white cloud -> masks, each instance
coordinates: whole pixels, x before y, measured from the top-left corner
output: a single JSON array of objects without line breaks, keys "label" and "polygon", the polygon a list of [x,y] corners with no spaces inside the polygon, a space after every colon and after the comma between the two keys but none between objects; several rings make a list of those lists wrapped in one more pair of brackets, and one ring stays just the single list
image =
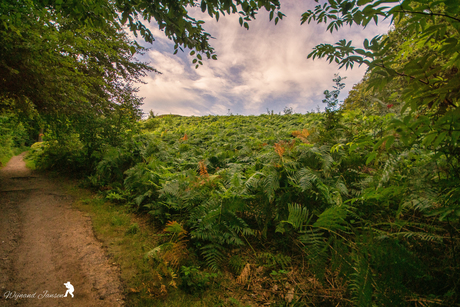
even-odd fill
[{"label": "white cloud", "polygon": [[[332,34],[326,31],[326,25],[305,24],[300,26],[300,14],[308,9],[304,2],[288,1],[282,3],[282,11],[288,16],[275,26],[273,22],[268,22],[268,12],[260,12],[256,20],[251,22],[249,31],[239,26],[237,15],[223,16],[218,22],[198,10],[192,9],[189,14],[205,21],[204,27],[215,39],[210,41],[218,56],[218,61],[205,60],[203,65],[196,70],[191,62],[193,58],[186,54],[172,55],[173,43],[166,38],[163,33],[152,25],[151,29],[156,38],[151,50],[144,57],[158,70],[164,74],[152,74],[145,80],[149,84],[141,86],[140,95],[146,97],[144,108],[145,112],[151,109],[160,113],[175,113],[186,115],[227,114],[229,108],[233,114],[263,114],[267,108],[282,111],[285,106],[291,106],[298,112],[307,112],[321,104],[322,94],[325,89],[331,89],[333,85],[332,79],[338,71],[337,65],[328,63],[322,59],[314,61],[306,57],[318,43],[334,43],[343,38],[351,39],[359,44],[364,37],[371,37],[386,32],[389,27],[345,28]],[[347,91],[362,78],[366,67],[340,71],[341,76],[347,76]]]}]

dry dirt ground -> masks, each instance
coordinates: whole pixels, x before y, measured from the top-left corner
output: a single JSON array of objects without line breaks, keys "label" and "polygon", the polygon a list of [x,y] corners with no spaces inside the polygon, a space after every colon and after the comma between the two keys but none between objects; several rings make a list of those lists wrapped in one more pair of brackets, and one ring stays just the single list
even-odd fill
[{"label": "dry dirt ground", "polygon": [[[118,268],[109,262],[100,243],[94,236],[90,219],[71,207],[72,199],[61,190],[57,182],[35,173],[26,168],[23,159],[24,153],[11,159],[7,165],[0,170],[0,306],[123,306],[124,301]],[[62,296],[68,291],[64,283],[68,282],[74,286],[74,298]],[[15,295],[29,295],[32,297],[15,299]]]}]

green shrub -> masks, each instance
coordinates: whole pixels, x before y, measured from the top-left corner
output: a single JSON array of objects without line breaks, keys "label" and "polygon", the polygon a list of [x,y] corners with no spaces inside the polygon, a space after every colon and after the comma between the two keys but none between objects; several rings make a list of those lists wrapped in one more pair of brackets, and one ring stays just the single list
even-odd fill
[{"label": "green shrub", "polygon": [[205,291],[211,287],[213,282],[218,276],[216,273],[210,273],[199,270],[199,267],[193,266],[188,267],[186,266],[182,266],[180,271],[180,275],[181,281],[180,288],[186,292],[190,294],[197,295],[201,295]]},{"label": "green shrub", "polygon": [[129,235],[133,235],[138,233],[140,229],[138,224],[136,223],[134,223],[130,225],[125,234]]}]

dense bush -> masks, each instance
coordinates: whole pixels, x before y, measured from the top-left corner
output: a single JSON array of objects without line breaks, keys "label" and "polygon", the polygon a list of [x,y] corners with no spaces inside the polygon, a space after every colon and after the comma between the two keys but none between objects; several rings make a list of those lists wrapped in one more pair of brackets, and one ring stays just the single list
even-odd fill
[{"label": "dense bush", "polygon": [[15,153],[19,153],[24,150],[26,146],[30,146],[33,142],[30,135],[31,129],[26,121],[23,123],[16,115],[9,113],[0,114],[0,160],[3,163],[9,160]]},{"label": "dense bush", "polygon": [[152,119],[157,127],[122,143],[117,147],[105,147],[91,179],[94,184],[103,187],[110,199],[126,202],[138,210],[149,214],[158,227],[177,220],[187,231],[189,249],[196,252],[210,269],[218,270],[232,255],[235,248],[268,248],[282,254],[278,257],[304,258],[320,283],[338,275],[352,300],[363,306],[373,301],[394,305],[406,305],[408,297],[420,298],[429,293],[448,302],[456,300],[455,273],[458,268],[455,252],[458,248],[458,217],[447,217],[450,211],[442,211],[442,201],[451,202],[459,193],[452,185],[446,197],[440,197],[447,188],[448,164],[442,157],[434,164],[429,148],[407,146],[396,138],[391,145],[379,143],[391,122],[398,118],[395,114],[364,114],[351,110],[332,115],[344,129],[328,130],[331,115],[319,114],[262,115],[258,116],[159,117]]},{"label": "dense bush", "polygon": [[[277,287],[288,280],[308,278],[294,272],[301,263],[323,291],[331,279],[344,300],[334,295],[330,302],[350,301],[363,307],[375,302],[381,305],[406,306],[408,302],[422,301],[452,303],[458,299],[456,285],[459,268],[456,253],[459,247],[459,187],[458,159],[453,159],[459,146],[448,137],[427,143],[423,138],[407,140],[411,132],[402,130],[395,124],[411,120],[405,114],[397,115],[388,108],[371,107],[364,111],[353,109],[350,99],[338,110],[334,100],[342,86],[340,77],[336,77],[336,91],[326,93],[327,112],[323,113],[247,116],[215,116],[195,117],[159,116],[149,119],[142,132],[127,124],[114,130],[110,119],[79,126],[61,125],[61,129],[49,129],[42,144],[34,146],[32,153],[38,165],[87,174],[92,185],[100,188],[110,201],[126,205],[142,214],[148,214],[157,228],[164,228],[171,240],[146,253],[159,272],[159,276],[174,286],[179,274],[187,291],[196,291],[189,284],[201,279],[197,292],[207,288],[209,274],[196,268],[203,265],[215,271],[225,268],[227,262],[241,284],[247,283],[250,277],[272,287]],[[295,288],[288,288],[282,297],[293,300]],[[254,255],[245,252],[235,259],[235,250],[252,250]],[[250,270],[251,264],[259,265],[262,269]],[[419,134],[430,133],[418,129]],[[311,291],[305,284],[303,291]]]}]

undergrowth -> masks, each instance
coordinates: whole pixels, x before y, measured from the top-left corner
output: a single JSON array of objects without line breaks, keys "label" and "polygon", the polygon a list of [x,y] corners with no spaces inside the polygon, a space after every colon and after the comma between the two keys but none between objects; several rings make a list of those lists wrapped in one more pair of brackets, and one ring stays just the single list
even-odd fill
[{"label": "undergrowth", "polygon": [[[430,149],[417,144],[409,145],[394,138],[391,143],[383,143],[384,131],[397,117],[394,113],[363,116],[357,111],[330,110],[335,114],[301,114],[252,116],[164,117],[150,119],[146,130],[115,147],[106,146],[97,154],[100,158],[86,184],[112,203],[97,205],[95,225],[98,232],[117,233],[121,238],[109,245],[136,264],[137,275],[127,287],[127,294],[140,304],[163,299],[166,305],[187,293],[211,306],[231,304],[231,298],[250,305],[274,304],[296,306],[314,305],[329,306],[393,306],[455,304],[457,299],[459,232],[458,205],[460,180],[443,155],[434,161]],[[53,143],[45,143],[34,148],[35,161],[48,161],[47,154]],[[132,219],[133,214],[145,220],[146,225]],[[83,157],[77,151],[68,157]],[[146,235],[147,228],[156,230]]]},{"label": "undergrowth", "polygon": [[[222,276],[200,267],[198,261],[187,260],[182,266],[178,266],[180,274],[171,274],[167,266],[163,266],[153,263],[148,254],[157,247],[174,240],[165,232],[157,229],[145,218],[134,213],[128,208],[122,209],[89,191],[77,187],[77,183],[63,180],[66,184],[66,189],[75,199],[74,206],[91,217],[94,231],[98,239],[102,241],[112,261],[120,267],[125,296],[127,306],[191,306],[248,306],[240,302],[242,295],[236,292],[234,296],[223,287],[228,281]],[[176,282],[174,286],[170,286],[172,281]],[[162,255],[161,261],[168,255]],[[176,257],[172,253],[168,257]]]}]

